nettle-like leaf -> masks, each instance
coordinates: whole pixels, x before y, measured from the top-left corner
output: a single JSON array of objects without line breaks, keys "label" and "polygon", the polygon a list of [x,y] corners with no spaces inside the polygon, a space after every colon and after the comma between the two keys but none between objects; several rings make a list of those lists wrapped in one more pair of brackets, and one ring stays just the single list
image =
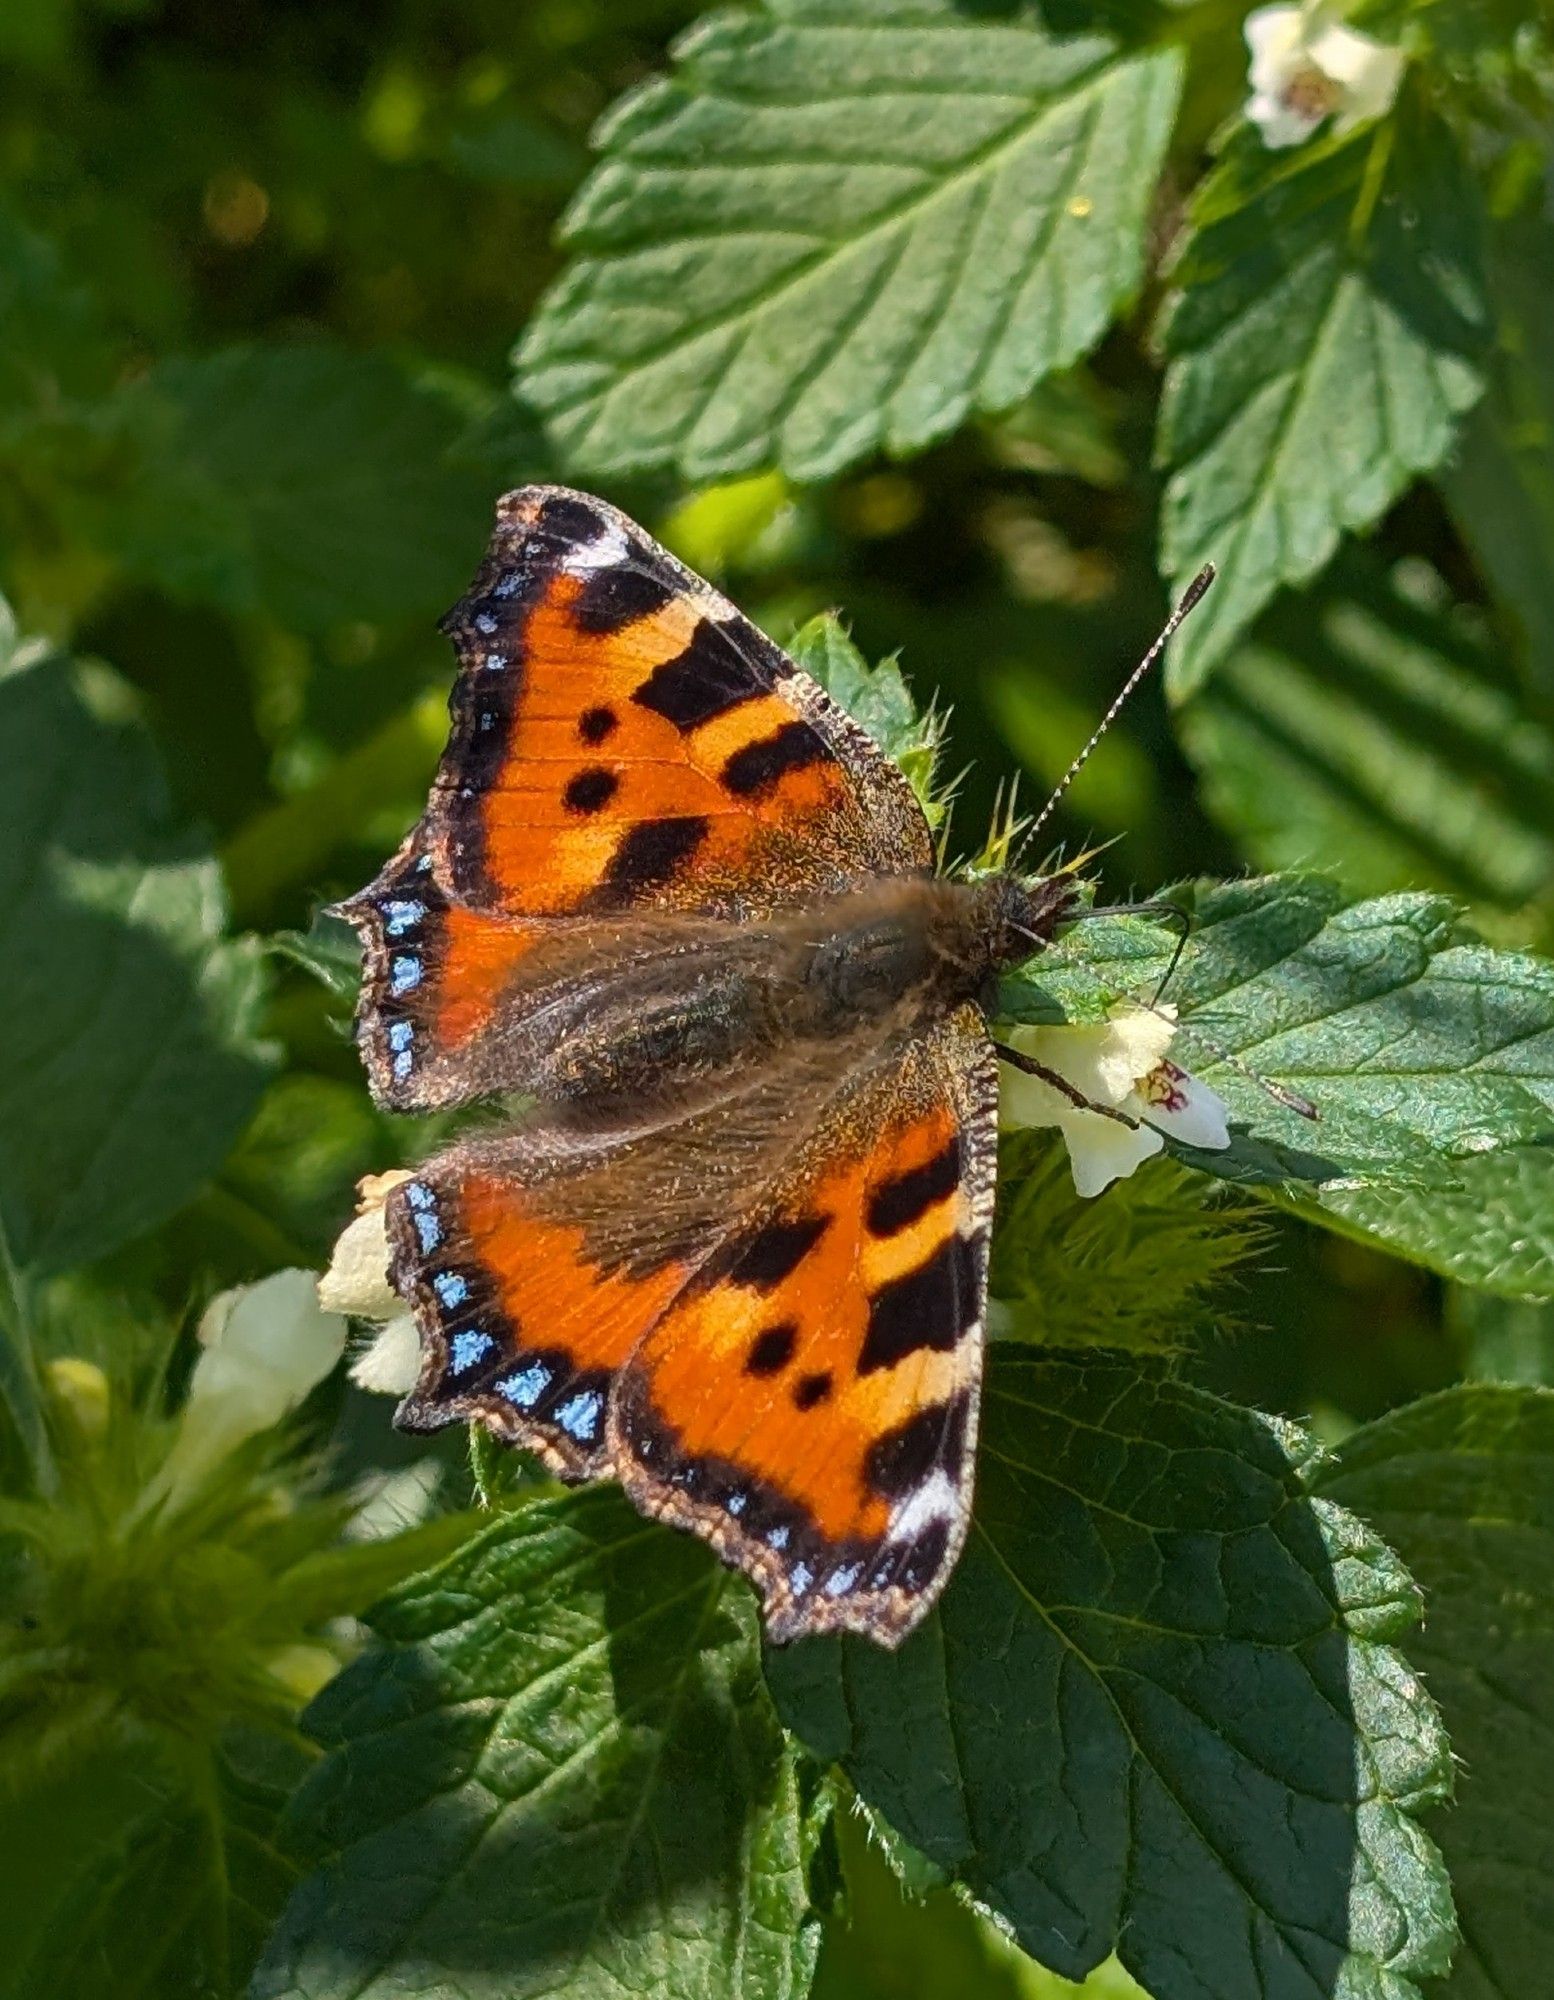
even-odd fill
[{"label": "nettle-like leaf", "polygon": [[[1511,1292],[1554,1294],[1554,1221],[1554,963],[1532,954],[1498,951],[1460,937],[1453,905],[1441,896],[1405,893],[1352,904],[1325,878],[1295,875],[1180,887],[1169,892],[1190,911],[1194,928],[1168,992],[1184,1028],[1179,1054],[1229,1099],[1241,1137],[1228,1153],[1179,1153],[1193,1164],[1231,1179],[1280,1184],[1297,1207],[1337,1227],[1376,1238],[1436,1270]],[[1049,1019],[1055,999],[1065,1014],[1081,1014],[1120,995],[1151,996],[1170,961],[1171,941],[1163,931],[1132,919],[1084,923],[1004,990],[1002,1006],[1010,1018]],[[1225,1065],[1220,1050],[1316,1104],[1316,1123],[1271,1099],[1253,1079]]]},{"label": "nettle-like leaf", "polygon": [[485,474],[449,456],[465,420],[453,405],[385,359],[318,347],[240,348],[207,357],[163,361],[105,406],[100,420],[121,458],[121,477],[83,504],[90,529],[129,567],[174,593],[238,612],[263,611],[301,628],[440,610],[459,589],[489,524],[490,490]]},{"label": "nettle-like leaf", "polygon": [[1350,558],[1317,594],[1284,597],[1185,709],[1179,727],[1213,813],[1265,868],[1321,866],[1359,895],[1406,887],[1437,888],[1488,909],[1520,909],[1554,877],[1554,731],[1524,712],[1500,647],[1439,603],[1439,578],[1391,579],[1373,563]]},{"label": "nettle-like leaf", "polygon": [[878,448],[906,453],[946,434],[972,412],[1008,408],[1040,377],[1086,352],[1141,281],[1146,222],[1179,91],[1180,56],[1166,49],[1123,59],[1105,38],[1053,39],[1031,18],[973,21],[941,0],[882,0],[865,10],[838,0],[774,0],[767,8],[711,14],[678,44],[676,72],[625,99],[599,131],[605,155],[564,225],[577,258],[544,302],[518,352],[520,384],[572,466],[596,473],[671,466],[693,481],[777,465],[799,479],[825,478]]},{"label": "nettle-like leaf", "polygon": [[1554,1653],[1554,1392],[1476,1383],[1426,1399],[1355,1432],[1318,1476],[1318,1491],[1363,1514],[1408,1560],[1424,1590],[1427,1616],[1409,1650],[1442,1707],[1460,1766],[1457,1804],[1438,1826],[1462,1915],[1463,1943],[1441,2000],[1521,2000],[1544,1989],[1554,1942],[1554,1683],[1547,1664]]},{"label": "nettle-like leaf", "polygon": [[378,2000],[413,1993],[425,2000],[501,2000],[614,1992],[772,2000],[806,1991],[819,1938],[808,1879],[823,1812],[807,1797],[761,1681],[753,1599],[695,1540],[640,1521],[614,1489],[593,1489],[506,1513],[449,1561],[391,1596],[372,1616],[381,1641],[324,1692],[307,1718],[329,1754],[298,1796],[298,1833],[321,1853],[277,1931],[255,1981],[255,2000]]},{"label": "nettle-like leaf", "polygon": [[1250,129],[1241,131],[1193,199],[1192,230],[1178,261],[1163,335],[1168,358],[1157,453],[1171,473],[1164,500],[1162,559],[1168,574],[1183,580],[1212,559],[1220,580],[1174,645],[1167,679],[1177,698],[1194,690],[1281,583],[1304,581],[1329,560],[1343,531],[1368,527],[1417,473],[1439,465],[1451,446],[1458,416],[1481,394],[1488,321],[1479,257],[1477,192],[1447,127],[1406,101],[1392,122],[1346,139],[1269,153]]},{"label": "nettle-like leaf", "polygon": [[1453,1926],[1445,1870],[1413,1814],[1449,1790],[1447,1746],[1429,1698],[1390,1645],[1415,1619],[1418,1599],[1401,1565],[1353,1516],[1310,1492],[1317,1454],[1299,1432],[1123,1362],[993,1349],[972,1536],[937,1613],[896,1655],[857,1641],[818,1642],[769,1656],[768,1673],[785,1717],[908,1840],[1011,1925],[1025,1950],[1068,1977],[1083,1977],[1112,1949],[1155,2000],[1310,2000],[1314,1994],[1400,2000],[1447,1963]]},{"label": "nettle-like leaf", "polygon": [[224,909],[219,871],[207,847],[175,827],[154,752],[121,682],[62,657],[34,657],[0,673],[0,1001],[6,1059],[0,1071],[0,1217],[13,1259],[23,1268],[56,1269],[100,1255],[171,1214],[216,1168],[256,1105],[271,1062],[257,1037],[263,965],[247,944],[222,940]]}]

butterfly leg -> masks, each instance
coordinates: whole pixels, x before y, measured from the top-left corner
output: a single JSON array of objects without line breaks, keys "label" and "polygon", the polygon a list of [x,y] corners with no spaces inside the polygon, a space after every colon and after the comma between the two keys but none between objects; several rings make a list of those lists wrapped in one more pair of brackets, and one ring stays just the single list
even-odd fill
[{"label": "butterfly leg", "polygon": [[1139,1130],[1140,1121],[1114,1107],[1102,1104],[1088,1097],[1059,1073],[1022,1051],[1006,1045],[994,1043],[998,1056],[1019,1070],[1044,1082],[1079,1108],[1109,1117],[1133,1130]]}]

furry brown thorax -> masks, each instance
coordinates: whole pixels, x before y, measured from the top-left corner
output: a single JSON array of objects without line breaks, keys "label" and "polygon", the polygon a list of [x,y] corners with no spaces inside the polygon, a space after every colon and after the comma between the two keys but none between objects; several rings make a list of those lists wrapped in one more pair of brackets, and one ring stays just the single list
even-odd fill
[{"label": "furry brown thorax", "polygon": [[535,1038],[515,1067],[540,1105],[597,1121],[617,1107],[629,1117],[648,1104],[682,1104],[729,1085],[741,1071],[779,1059],[844,1065],[853,1041],[907,1036],[973,1002],[989,1012],[999,973],[1041,949],[1074,907],[1075,889],[1068,877],[1027,882],[1004,873],[970,882],[921,876],[879,877],[823,902],[750,922],[656,919],[642,927],[626,924],[592,978],[574,961],[556,966],[572,1002],[539,1010],[548,1030]]}]

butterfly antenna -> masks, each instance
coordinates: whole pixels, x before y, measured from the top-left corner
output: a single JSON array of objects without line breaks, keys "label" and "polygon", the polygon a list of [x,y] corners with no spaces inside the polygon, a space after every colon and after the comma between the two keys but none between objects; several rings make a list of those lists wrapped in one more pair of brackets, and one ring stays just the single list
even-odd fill
[{"label": "butterfly antenna", "polygon": [[1090,737],[1069,766],[1026,832],[1023,850],[1051,815],[1095,750],[1139,684],[1158,662],[1176,631],[1202,598],[1216,577],[1213,564],[1206,564],[1192,580],[1153,644],[1130,674]]}]

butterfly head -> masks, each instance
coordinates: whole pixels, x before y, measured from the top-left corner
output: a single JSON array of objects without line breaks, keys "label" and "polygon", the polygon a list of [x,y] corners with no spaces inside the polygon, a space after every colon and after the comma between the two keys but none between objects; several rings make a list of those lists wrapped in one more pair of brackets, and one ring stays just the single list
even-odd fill
[{"label": "butterfly head", "polygon": [[1068,918],[1077,911],[1081,900],[1079,888],[1071,873],[1029,879],[1007,872],[990,876],[978,885],[980,928],[990,962],[989,971],[994,975],[1033,956],[1050,942]]}]

